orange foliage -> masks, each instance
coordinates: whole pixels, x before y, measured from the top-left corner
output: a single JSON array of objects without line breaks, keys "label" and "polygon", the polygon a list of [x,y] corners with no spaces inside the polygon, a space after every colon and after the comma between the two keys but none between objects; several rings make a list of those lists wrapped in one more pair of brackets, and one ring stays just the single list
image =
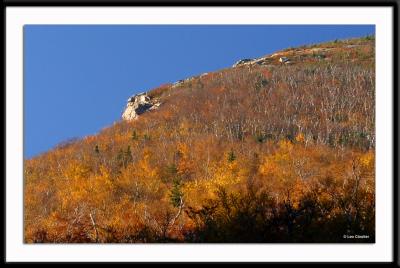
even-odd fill
[{"label": "orange foliage", "polygon": [[[227,69],[196,78],[175,88],[164,85],[150,92],[152,97],[162,99],[160,109],[141,115],[139,119],[131,122],[118,122],[95,135],[65,143],[46,153],[25,161],[24,173],[25,187],[24,204],[25,242],[185,242],[341,242],[344,233],[369,234],[374,240],[375,188],[374,76],[372,49],[353,47],[351,57],[363,57],[362,62],[345,62],[343,44],[325,45],[337,49],[341,54],[331,54],[333,60],[323,61],[306,58],[303,64],[264,66]],[[372,42],[354,40],[358,44],[373,47]]]}]

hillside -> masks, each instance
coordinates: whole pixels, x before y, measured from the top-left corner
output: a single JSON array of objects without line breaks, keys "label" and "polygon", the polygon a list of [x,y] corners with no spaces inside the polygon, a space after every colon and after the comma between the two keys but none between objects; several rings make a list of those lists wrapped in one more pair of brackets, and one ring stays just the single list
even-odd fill
[{"label": "hillside", "polygon": [[[26,242],[122,242],[126,243],[149,242],[374,242],[375,227],[375,37],[365,37],[288,49],[238,64],[234,66],[158,87],[147,92],[146,102],[157,103],[156,107],[139,114],[132,120],[121,120],[95,135],[64,143],[45,153],[24,162],[24,218],[25,222],[24,235]],[[356,240],[342,239],[344,234],[368,235],[368,239]],[[278,61],[285,57],[287,62]]]}]

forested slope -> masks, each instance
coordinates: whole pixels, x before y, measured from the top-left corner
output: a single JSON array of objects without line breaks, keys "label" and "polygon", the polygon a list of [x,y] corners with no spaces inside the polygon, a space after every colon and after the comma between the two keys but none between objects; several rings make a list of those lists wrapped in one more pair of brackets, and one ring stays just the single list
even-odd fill
[{"label": "forested slope", "polygon": [[[177,85],[164,85],[148,92],[149,97],[159,99],[161,104],[158,109],[144,113],[133,121],[119,121],[95,135],[64,143],[45,153],[24,162],[24,236],[26,242],[299,242],[373,242],[375,230],[375,72],[374,36],[288,49],[268,56],[262,64],[245,64],[195,77]],[[351,241],[343,239],[344,234],[368,235],[369,239]],[[278,59],[283,56],[290,58],[290,64],[281,64]]]}]

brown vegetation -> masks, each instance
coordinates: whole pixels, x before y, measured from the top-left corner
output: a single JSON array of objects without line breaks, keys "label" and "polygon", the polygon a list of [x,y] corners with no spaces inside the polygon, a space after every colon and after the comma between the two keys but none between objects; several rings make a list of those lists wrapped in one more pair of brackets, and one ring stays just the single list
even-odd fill
[{"label": "brown vegetation", "polygon": [[79,242],[354,242],[342,239],[344,234],[368,234],[370,238],[361,242],[373,242],[375,230],[375,103],[374,38],[364,38],[345,42],[339,41],[319,47],[335,46],[335,51],[314,61],[301,56],[291,65],[253,65],[227,69],[196,78],[175,87],[165,85],[150,92],[149,96],[160,98],[163,104],[156,110],[141,115],[139,120],[118,122],[95,135],[63,144],[44,154],[25,161],[24,173],[25,185],[24,215],[25,223],[25,241],[29,243],[40,242],[72,243]]}]

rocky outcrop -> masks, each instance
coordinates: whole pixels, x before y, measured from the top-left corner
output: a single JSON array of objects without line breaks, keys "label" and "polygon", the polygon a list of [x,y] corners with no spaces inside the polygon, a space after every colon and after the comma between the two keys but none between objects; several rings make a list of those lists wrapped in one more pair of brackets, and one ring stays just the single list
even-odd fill
[{"label": "rocky outcrop", "polygon": [[201,77],[199,76],[192,76],[194,77],[185,78],[187,79],[182,79],[177,81],[172,84],[172,88],[174,88],[180,86],[184,84],[192,81],[195,80],[195,79]]},{"label": "rocky outcrop", "polygon": [[185,82],[182,78],[181,80],[179,80],[173,83],[172,87],[176,87],[181,85]]},{"label": "rocky outcrop", "polygon": [[238,61],[231,67],[236,67],[242,65],[248,64],[252,62],[254,60],[252,59],[242,59]]},{"label": "rocky outcrop", "polygon": [[159,101],[155,99],[151,99],[147,94],[148,93],[139,93],[129,98],[125,109],[122,115],[122,119],[127,120],[131,120],[135,119],[140,115],[148,111],[156,109],[160,106],[160,102]]},{"label": "rocky outcrop", "polygon": [[253,59],[243,59],[236,62],[232,67],[244,66],[249,65],[257,64],[258,65],[270,65],[276,62],[276,59],[271,56],[266,56],[268,57],[264,57]]},{"label": "rocky outcrop", "polygon": [[286,64],[290,64],[290,62],[289,58],[285,57],[280,57],[279,60],[280,63]]}]

